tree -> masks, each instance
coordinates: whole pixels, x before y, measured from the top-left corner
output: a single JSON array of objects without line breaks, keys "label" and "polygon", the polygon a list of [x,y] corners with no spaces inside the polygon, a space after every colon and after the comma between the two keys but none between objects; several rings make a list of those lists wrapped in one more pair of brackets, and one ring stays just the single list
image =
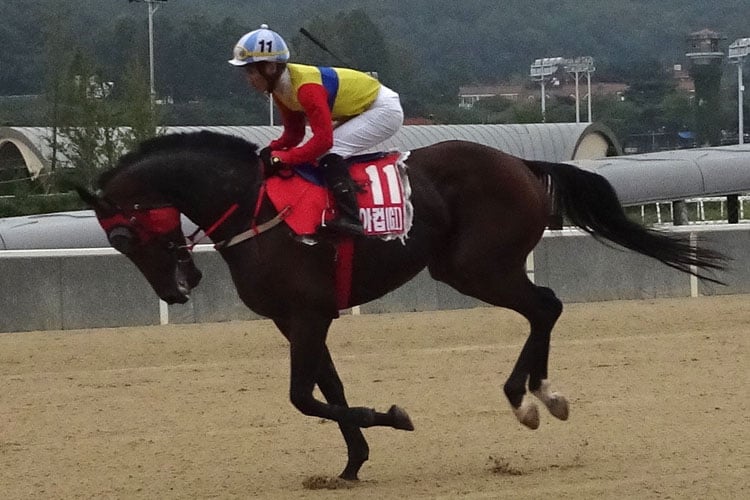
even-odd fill
[{"label": "tree", "polygon": [[356,67],[364,71],[376,71],[380,80],[388,83],[393,77],[389,52],[385,37],[364,10],[357,9],[346,13],[339,13],[334,20],[334,24],[337,28],[338,39],[342,45],[339,52],[347,59],[351,60]]},{"label": "tree", "polygon": [[131,150],[139,143],[164,131],[159,126],[161,119],[158,108],[151,102],[149,77],[143,64],[138,59],[134,59],[127,65],[122,84],[122,93],[115,94],[119,98],[116,103],[116,115],[121,118],[120,125],[128,128],[123,130],[121,139],[124,149]]},{"label": "tree", "polygon": [[676,83],[669,73],[663,68],[662,64],[654,60],[648,60],[632,67],[628,84],[628,89],[624,94],[624,98],[640,110],[638,119],[641,131],[655,131],[663,128],[663,104],[666,98],[674,93],[676,88]]},{"label": "tree", "polygon": [[632,101],[624,100],[617,96],[595,96],[592,103],[593,110],[596,110],[597,121],[604,123],[607,127],[611,129],[616,137],[622,142],[628,135],[642,131],[640,123],[640,111],[636,104]]},{"label": "tree", "polygon": [[75,55],[69,67],[65,69],[60,86],[60,100],[59,105],[62,110],[53,126],[57,129],[57,133],[63,140],[58,143],[59,150],[66,159],[71,170],[57,169],[58,180],[64,182],[72,177],[77,182],[92,189],[97,172],[100,168],[113,166],[122,151],[122,142],[117,131],[116,115],[111,104],[111,84],[102,80],[101,75],[93,66],[89,59],[79,50]]},{"label": "tree", "polygon": [[333,19],[317,17],[307,23],[306,30],[331,51],[325,51],[313,41],[302,35],[296,35],[290,38],[296,60],[319,65],[344,66],[366,71],[377,72],[379,79],[387,83],[393,76],[392,65],[385,37],[363,9],[337,13]]},{"label": "tree", "polygon": [[53,74],[52,119],[52,134],[49,139],[52,147],[53,178],[58,189],[65,189],[75,183],[92,189],[100,170],[113,167],[123,154],[140,142],[159,133],[157,112],[151,103],[147,76],[143,67],[135,61],[128,65],[121,82],[123,89],[118,98],[113,90],[116,86],[114,82],[105,81],[88,56],[78,49],[67,68]]},{"label": "tree", "polygon": [[515,121],[517,123],[541,123],[543,118],[542,114],[540,104],[536,102],[530,102],[523,102],[514,107]]},{"label": "tree", "polygon": [[674,134],[681,131],[691,131],[695,130],[695,117],[690,97],[687,93],[676,91],[664,97],[661,105],[662,113],[662,122],[666,130]]},{"label": "tree", "polygon": [[43,25],[44,46],[45,74],[45,98],[48,109],[48,125],[51,125],[51,133],[47,140],[51,149],[50,158],[50,172],[42,173],[41,178],[47,192],[53,189],[62,147],[62,141],[59,135],[59,125],[63,123],[64,105],[66,90],[66,68],[72,64],[72,55],[69,51],[59,54],[57,48],[58,44],[70,47],[74,46],[68,27],[67,18],[63,15],[48,15]]}]

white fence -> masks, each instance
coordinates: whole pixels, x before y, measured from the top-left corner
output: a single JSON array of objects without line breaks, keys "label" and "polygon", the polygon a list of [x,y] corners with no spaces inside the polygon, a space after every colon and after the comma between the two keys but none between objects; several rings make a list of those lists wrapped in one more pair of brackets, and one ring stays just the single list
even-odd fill
[{"label": "white fence", "polygon": [[[0,332],[150,325],[168,323],[196,323],[259,318],[240,302],[225,264],[218,253],[209,246],[196,253],[196,263],[204,273],[204,278],[187,304],[169,306],[159,301],[144,278],[127,259],[110,248],[59,250],[0,251]],[[689,297],[699,295],[750,293],[750,224],[703,224],[671,229],[699,244],[720,250],[732,259],[728,271],[716,277],[728,283],[726,287],[702,282],[641,255],[602,244],[583,232],[575,230],[548,231],[527,262],[529,276],[537,285],[549,287],[565,302],[578,302],[661,297]],[[410,282],[381,298],[359,306],[360,314],[440,310],[475,307],[484,303],[461,294],[444,284],[433,280],[424,270]]]},{"label": "white fence", "polygon": [[[727,221],[728,213],[726,205],[727,201],[726,197],[702,197],[698,198],[692,198],[684,200],[690,215],[690,223],[699,223],[701,224]],[[654,223],[659,225],[671,223],[674,219],[674,206],[672,202],[661,202],[652,204],[640,205],[640,212],[642,223]],[[747,203],[750,211],[750,196],[738,196],[738,202],[739,222],[750,222],[750,218],[746,218],[744,207]],[[707,207],[716,206],[719,210],[718,217],[712,217],[710,212],[707,217],[706,210]],[[648,214],[649,206],[654,208],[656,220],[654,221],[649,219]]]}]

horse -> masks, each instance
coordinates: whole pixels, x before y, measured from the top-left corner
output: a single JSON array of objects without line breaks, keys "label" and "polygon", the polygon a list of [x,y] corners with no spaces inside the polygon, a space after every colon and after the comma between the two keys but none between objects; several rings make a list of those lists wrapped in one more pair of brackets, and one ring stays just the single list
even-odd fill
[{"label": "horse", "polygon": [[[410,151],[406,162],[414,219],[406,238],[389,239],[321,233],[311,245],[292,231],[263,191],[269,179],[256,145],[237,137],[204,131],[156,136],[120,158],[117,165],[99,176],[97,193],[78,186],[78,194],[95,212],[113,247],[135,264],[159,297],[168,304],[184,303],[202,278],[179,220],[182,213],[209,235],[227,266],[242,303],[273,322],[288,341],[291,362],[289,395],[292,405],[304,415],[336,421],[347,447],[347,462],[339,477],[355,481],[370,451],[361,429],[378,426],[410,431],[415,428],[406,410],[394,404],[386,411],[350,405],[326,343],[327,331],[342,309],[369,302],[401,286],[426,267],[432,277],[469,296],[520,313],[530,324],[529,334],[502,389],[518,421],[533,430],[539,426],[539,410],[526,391],[534,395],[556,419],[566,420],[570,411],[566,397],[553,390],[547,373],[551,332],[564,307],[552,290],[530,282],[525,267],[526,257],[537,245],[554,213],[562,212],[572,224],[600,239],[656,259],[673,268],[711,281],[725,266],[722,253],[694,245],[680,237],[644,227],[628,219],[612,186],[604,177],[569,164],[526,160],[474,142],[451,140]],[[351,247],[351,285],[342,303],[335,276],[342,241]],[[326,401],[314,397],[316,384]]]}]

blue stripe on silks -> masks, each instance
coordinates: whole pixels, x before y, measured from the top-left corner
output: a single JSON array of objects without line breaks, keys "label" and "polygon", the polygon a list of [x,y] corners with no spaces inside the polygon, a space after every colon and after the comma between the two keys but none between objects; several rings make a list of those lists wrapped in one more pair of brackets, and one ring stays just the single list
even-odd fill
[{"label": "blue stripe on silks", "polygon": [[325,186],[327,185],[323,176],[322,169],[318,168],[317,166],[310,163],[305,163],[297,165],[293,167],[296,173],[306,180],[316,185],[321,186]]},{"label": "blue stripe on silks", "polygon": [[339,87],[339,79],[335,70],[330,67],[318,67],[321,74],[321,81],[328,94],[328,102],[329,108],[332,112]]}]

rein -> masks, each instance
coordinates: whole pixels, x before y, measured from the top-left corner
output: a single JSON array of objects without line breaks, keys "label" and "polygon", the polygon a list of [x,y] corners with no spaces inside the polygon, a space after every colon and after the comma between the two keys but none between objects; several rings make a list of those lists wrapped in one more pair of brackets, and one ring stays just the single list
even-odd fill
[{"label": "rein", "polygon": [[199,227],[191,234],[186,237],[191,243],[187,246],[188,250],[192,250],[199,243],[211,235],[219,226],[225,222],[227,218],[239,208],[239,204],[234,202],[224,214],[207,229],[201,237],[196,239],[196,235],[203,229]]},{"label": "rein", "polygon": [[[291,206],[286,206],[274,217],[268,221],[260,224],[256,223],[267,187],[264,181],[260,187],[255,207],[251,221],[251,228],[236,235],[227,240],[223,240],[215,243],[213,247],[217,250],[230,247],[252,238],[274,227],[282,222],[287,216],[291,210]],[[194,239],[201,228],[196,229],[196,231],[186,238],[192,243],[185,246],[191,251],[199,242],[208,237],[219,227],[239,208],[238,204],[234,203],[225,211],[223,215],[208,228],[200,238]]]}]

